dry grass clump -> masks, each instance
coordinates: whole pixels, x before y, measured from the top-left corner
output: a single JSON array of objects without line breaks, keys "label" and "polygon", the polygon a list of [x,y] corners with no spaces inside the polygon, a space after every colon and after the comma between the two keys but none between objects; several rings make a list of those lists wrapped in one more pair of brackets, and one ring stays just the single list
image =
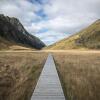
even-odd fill
[{"label": "dry grass clump", "polygon": [[77,53],[73,52],[54,53],[54,56],[57,67],[61,81],[62,81],[62,83],[67,100],[100,100],[100,53],[88,53],[90,52],[86,53],[87,52],[80,53],[78,50]]},{"label": "dry grass clump", "polygon": [[34,89],[39,76],[45,62],[46,56],[48,54],[44,53],[32,53],[22,52],[24,53],[20,52],[11,52],[7,53],[5,52],[1,52],[0,55],[0,100],[30,100],[30,98],[32,94]]}]

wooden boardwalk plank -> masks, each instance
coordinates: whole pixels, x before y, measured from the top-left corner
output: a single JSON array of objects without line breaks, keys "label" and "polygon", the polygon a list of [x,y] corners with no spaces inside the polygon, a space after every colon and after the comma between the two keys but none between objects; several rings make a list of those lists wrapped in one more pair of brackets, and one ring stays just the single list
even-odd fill
[{"label": "wooden boardwalk plank", "polygon": [[58,75],[55,65],[53,58],[51,54],[49,54],[43,69],[37,84],[33,94],[31,100],[65,100],[64,94],[62,89],[60,81]]}]

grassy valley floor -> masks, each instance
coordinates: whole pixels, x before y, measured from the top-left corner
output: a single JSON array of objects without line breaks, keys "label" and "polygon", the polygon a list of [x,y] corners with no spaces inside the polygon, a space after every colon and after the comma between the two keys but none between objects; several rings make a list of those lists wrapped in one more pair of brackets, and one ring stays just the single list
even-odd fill
[{"label": "grassy valley floor", "polygon": [[100,51],[80,50],[59,50],[43,50],[41,51],[1,51],[0,54],[0,100],[30,100],[31,96],[36,85],[36,83],[42,70],[42,69],[47,58],[48,53],[49,53],[53,54],[54,58],[57,68],[62,84],[66,98],[68,99],[66,100],[99,100],[100,98]]},{"label": "grassy valley floor", "polygon": [[68,51],[66,52],[55,52],[53,53],[57,68],[62,84],[62,85],[64,89],[65,95],[67,99],[68,100],[100,100],[100,51],[92,51],[94,52],[90,51],[91,52],[87,51]]},{"label": "grassy valley floor", "polygon": [[0,100],[30,100],[30,98],[36,85],[36,83],[42,70],[44,64],[47,56],[47,53],[43,53],[43,52],[41,53],[37,52],[39,53],[29,52],[19,52],[15,51],[17,52],[0,52]]}]

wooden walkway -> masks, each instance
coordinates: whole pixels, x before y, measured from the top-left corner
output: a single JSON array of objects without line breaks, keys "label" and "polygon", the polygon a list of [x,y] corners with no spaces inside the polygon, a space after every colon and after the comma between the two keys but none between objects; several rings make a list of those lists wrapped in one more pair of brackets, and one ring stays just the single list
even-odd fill
[{"label": "wooden walkway", "polygon": [[49,54],[47,60],[45,64],[42,72],[39,79],[33,94],[31,100],[65,100],[64,94],[62,89],[60,81],[58,75],[55,65],[53,58],[51,54]]}]

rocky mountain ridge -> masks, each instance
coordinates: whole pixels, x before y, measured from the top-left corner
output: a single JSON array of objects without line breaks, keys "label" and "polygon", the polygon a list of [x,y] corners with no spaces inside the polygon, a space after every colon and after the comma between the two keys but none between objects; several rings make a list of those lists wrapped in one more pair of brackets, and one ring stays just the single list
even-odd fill
[{"label": "rocky mountain ridge", "polygon": [[38,38],[28,33],[18,19],[13,17],[12,18],[7,16],[5,16],[2,14],[0,14],[0,37],[8,41],[23,45],[24,46],[30,47],[38,49],[40,49],[46,45]]}]

